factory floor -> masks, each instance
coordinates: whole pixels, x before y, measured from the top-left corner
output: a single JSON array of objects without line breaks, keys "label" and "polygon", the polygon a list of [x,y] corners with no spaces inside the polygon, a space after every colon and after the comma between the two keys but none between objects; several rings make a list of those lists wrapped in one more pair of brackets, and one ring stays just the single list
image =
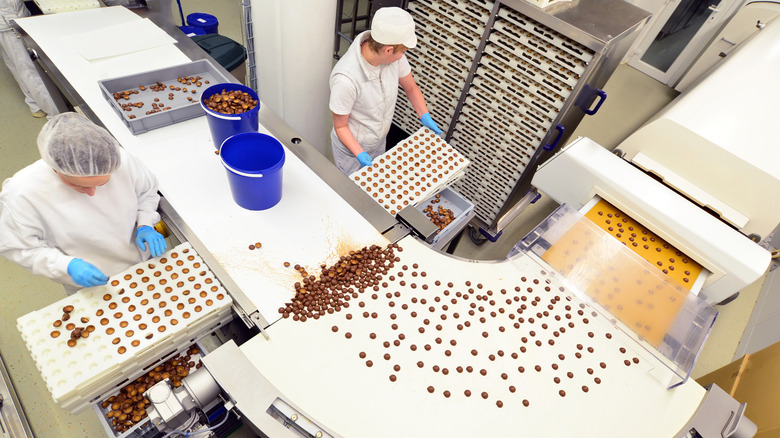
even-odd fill
[{"label": "factory floor", "polygon": [[[63,288],[47,279],[34,276],[12,263],[0,258],[0,351],[33,432],[37,437],[99,437],[107,435],[92,409],[74,416],[54,404],[16,328],[16,319],[66,296]],[[605,147],[612,148],[676,96],[676,92],[625,65],[621,65],[605,87],[609,99],[597,115],[584,120],[573,136],[590,136]],[[39,158],[36,146],[36,135],[47,119],[33,118],[24,102],[22,93],[4,64],[0,69],[0,117],[3,134],[0,139],[0,181]],[[754,284],[744,289],[736,302],[717,308],[721,313],[693,373],[697,377],[731,362],[764,280],[763,276]],[[558,206],[544,195],[540,201],[526,209],[505,231],[496,243],[474,244],[468,236],[463,237],[455,252],[457,256],[474,259],[502,259],[522,237]],[[208,0],[187,0],[182,2],[185,13],[204,12],[217,16],[220,22],[219,33],[241,42],[241,0],[230,0],[230,7],[225,8],[225,3]],[[237,437],[255,436],[243,427],[231,435]]]}]

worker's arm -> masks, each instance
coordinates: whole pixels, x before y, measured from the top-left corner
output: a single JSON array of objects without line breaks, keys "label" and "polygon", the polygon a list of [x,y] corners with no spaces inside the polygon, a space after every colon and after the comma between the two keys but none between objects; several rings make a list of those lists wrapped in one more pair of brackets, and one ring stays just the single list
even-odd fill
[{"label": "worker's arm", "polygon": [[69,271],[70,264],[74,258],[65,254],[45,241],[44,236],[43,226],[37,226],[33,220],[23,213],[16,214],[0,198],[0,255],[23,267],[35,275],[42,275],[60,283],[77,284],[72,278]]},{"label": "worker's arm", "polygon": [[406,76],[399,79],[399,82],[416,112],[418,119],[421,118],[424,114],[429,112],[427,106],[425,99],[420,89],[417,85],[411,73]]},{"label": "worker's arm", "polygon": [[348,125],[349,115],[341,115],[333,113],[333,119],[334,129],[339,139],[346,148],[356,156],[365,151],[355,138]]},{"label": "worker's arm", "polygon": [[149,226],[154,227],[161,219],[158,209],[160,198],[158,191],[159,184],[155,175],[138,159],[133,154],[123,151],[122,154],[123,165],[127,165],[131,176],[134,190],[136,194],[138,206],[136,216],[136,224],[138,227],[143,226]]},{"label": "worker's arm", "polygon": [[123,153],[123,161],[127,166],[132,177],[138,205],[136,217],[136,244],[141,251],[149,250],[151,256],[157,257],[163,254],[168,247],[163,235],[153,229],[160,220],[160,216],[157,210],[160,198],[158,191],[158,181],[154,174],[139,160],[129,153]]},{"label": "worker's arm", "polygon": [[424,96],[414,80],[414,79],[411,73],[406,76],[399,79],[401,85],[414,108],[417,115],[423,125],[431,130],[437,135],[441,135],[443,131],[438,126],[433,120],[428,110]]}]

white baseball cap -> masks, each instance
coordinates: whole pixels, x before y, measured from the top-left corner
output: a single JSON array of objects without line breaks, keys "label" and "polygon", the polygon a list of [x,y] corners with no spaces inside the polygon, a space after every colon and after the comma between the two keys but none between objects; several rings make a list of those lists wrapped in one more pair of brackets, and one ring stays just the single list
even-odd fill
[{"label": "white baseball cap", "polygon": [[417,42],[417,38],[415,34],[415,24],[410,14],[406,11],[398,7],[383,7],[375,12],[371,26],[371,35],[374,40],[381,44],[390,45],[403,44],[406,48],[411,49],[415,47]]}]

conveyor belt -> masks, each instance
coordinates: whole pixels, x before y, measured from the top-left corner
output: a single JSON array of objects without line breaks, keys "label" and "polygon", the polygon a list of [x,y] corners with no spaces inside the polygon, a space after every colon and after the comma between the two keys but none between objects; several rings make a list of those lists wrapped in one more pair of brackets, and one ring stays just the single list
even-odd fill
[{"label": "conveyor belt", "polygon": [[659,270],[674,280],[687,290],[691,290],[704,267],[695,261],[635,220],[606,201],[602,199],[587,212],[585,216],[605,231],[614,237]]},{"label": "conveyor belt", "polygon": [[[351,295],[348,308],[303,322],[284,319],[269,328],[270,341],[255,337],[240,349],[279,392],[277,396],[296,405],[315,422],[343,436],[499,436],[513,429],[529,436],[549,437],[566,436],[591,437],[619,436],[629,429],[635,437],[673,436],[696,409],[702,389],[692,381],[670,392],[649,373],[656,366],[641,347],[570,293],[556,277],[525,255],[504,263],[475,263],[430,252],[425,245],[408,236],[399,242],[403,251],[395,250],[398,260],[377,286]],[[605,422],[604,412],[616,412]]]}]

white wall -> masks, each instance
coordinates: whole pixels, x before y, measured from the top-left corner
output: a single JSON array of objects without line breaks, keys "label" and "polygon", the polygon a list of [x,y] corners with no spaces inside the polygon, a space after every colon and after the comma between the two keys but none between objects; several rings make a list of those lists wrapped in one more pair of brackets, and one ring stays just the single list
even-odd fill
[{"label": "white wall", "polygon": [[333,50],[336,9],[336,2],[331,0],[253,0],[251,5],[258,93],[262,102],[270,108],[298,132],[301,137],[323,154],[329,145],[329,133],[332,127],[332,120],[329,115],[328,104],[329,91],[328,80],[333,63]]}]

